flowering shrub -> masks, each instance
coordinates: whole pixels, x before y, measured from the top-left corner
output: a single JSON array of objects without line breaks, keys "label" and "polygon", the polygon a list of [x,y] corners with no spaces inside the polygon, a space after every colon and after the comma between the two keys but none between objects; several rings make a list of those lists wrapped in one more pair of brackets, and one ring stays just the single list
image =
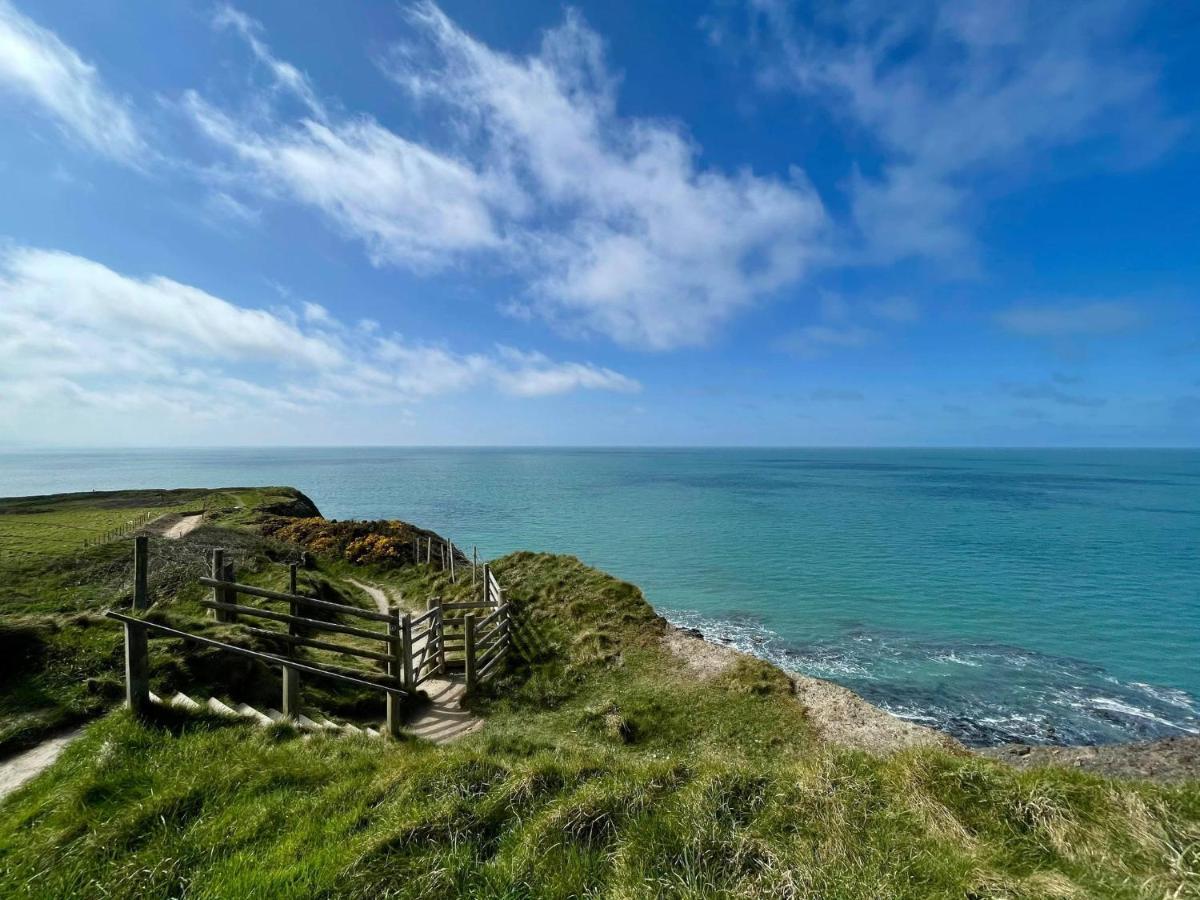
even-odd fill
[{"label": "flowering shrub", "polygon": [[418,541],[421,546],[430,533],[421,531],[402,521],[394,520],[336,522],[319,517],[303,518],[277,518],[264,523],[264,533],[277,540],[297,545],[314,554],[344,558],[354,564],[402,565],[414,562]]}]

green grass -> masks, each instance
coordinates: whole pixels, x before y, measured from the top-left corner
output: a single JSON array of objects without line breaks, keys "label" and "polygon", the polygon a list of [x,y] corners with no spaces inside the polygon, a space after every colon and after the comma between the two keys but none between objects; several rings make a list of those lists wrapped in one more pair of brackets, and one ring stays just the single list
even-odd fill
[{"label": "green grass", "polygon": [[[824,744],[816,738],[784,672],[750,658],[708,682],[691,677],[661,645],[664,626],[637,589],[568,557],[519,552],[493,563],[516,614],[519,651],[506,671],[471,701],[488,722],[482,731],[451,747],[297,735],[164,710],[141,724],[119,710],[97,719],[54,767],[0,806],[0,896],[279,897],[905,897],[988,898],[1200,896],[1200,785],[1120,782],[1055,768],[1021,772],[968,753],[923,748],[881,758]],[[94,698],[118,684],[118,631],[81,609],[112,594],[84,587],[72,598],[41,596],[27,585],[26,612],[5,627],[41,630],[13,636],[6,655],[20,690],[35,694],[23,709],[72,696],[66,687],[95,679]],[[415,610],[433,593],[453,601],[471,594],[469,570],[455,581],[428,566],[356,567],[342,560],[320,559],[302,577],[307,588],[371,606],[347,578],[385,585]],[[166,642],[152,644],[155,690],[201,685],[246,700],[278,691],[269,673]],[[288,551],[244,529],[212,528],[190,536],[196,550],[220,542],[239,559],[239,579],[282,587]],[[204,620],[199,591],[182,576],[161,582],[155,615],[237,641],[239,629]],[[304,702],[381,717],[381,700],[306,684]],[[109,562],[99,548],[88,572],[104,573]],[[159,552],[191,553],[185,541]]]}]

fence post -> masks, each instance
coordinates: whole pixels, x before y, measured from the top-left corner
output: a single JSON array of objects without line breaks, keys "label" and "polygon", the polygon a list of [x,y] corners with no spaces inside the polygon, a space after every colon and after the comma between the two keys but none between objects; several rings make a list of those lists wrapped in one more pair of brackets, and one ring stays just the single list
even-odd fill
[{"label": "fence post", "polygon": [[[389,653],[393,658],[388,664],[388,674],[397,685],[403,687],[403,659],[405,655],[401,617],[398,607],[390,607],[389,612],[389,619],[387,624],[389,640]],[[400,737],[402,716],[401,697],[389,692],[386,696],[386,728],[392,738]]]},{"label": "fence post", "polygon": [[300,714],[299,691],[300,673],[291,667],[284,664],[282,672],[282,713],[285,717],[296,718]]},{"label": "fence post", "polygon": [[483,603],[487,604],[490,602],[491,590],[491,572],[489,564],[485,564],[484,569],[483,585],[484,589],[483,596]]},{"label": "fence post", "polygon": [[431,565],[432,559],[432,537],[427,537],[426,548],[426,563]]},{"label": "fence post", "polygon": [[[225,588],[225,603],[230,604],[236,604],[238,599],[238,595],[235,588]],[[223,581],[233,582],[235,577],[234,571],[234,564],[231,562],[225,564],[224,575]],[[238,621],[238,617],[236,611],[228,610],[224,621],[232,623]]]},{"label": "fence post", "polygon": [[[441,597],[430,597],[427,603],[427,610],[438,609],[437,614],[430,619],[430,635],[436,634],[437,662],[437,668],[444,673],[446,666],[444,616],[444,612],[441,608]],[[436,622],[436,633],[434,630],[435,626]]]},{"label": "fence post", "polygon": [[135,537],[134,550],[134,587],[133,608],[135,612],[147,609],[149,605],[148,596],[148,538],[144,535]]},{"label": "fence post", "polygon": [[467,692],[471,691],[475,685],[476,679],[475,647],[475,617],[473,613],[467,613],[464,617],[464,648],[465,670],[465,687]]},{"label": "fence post", "polygon": [[449,547],[451,582],[455,584],[456,578],[454,552],[455,548],[453,542],[450,542]]},{"label": "fence post", "polygon": [[[219,548],[214,548],[212,552],[212,569],[211,578],[218,580],[222,580],[224,572],[223,550]],[[213,587],[213,602],[218,603],[225,602],[224,593],[223,589],[219,587]],[[214,618],[219,622],[225,621],[224,611],[219,609],[213,609]]]},{"label": "fence post", "polygon": [[476,571],[478,563],[477,545],[473,545],[472,564],[472,588],[474,589],[476,585]]},{"label": "fence post", "polygon": [[289,583],[288,592],[293,595],[297,594],[297,572],[298,568],[297,564],[293,563],[289,565]]},{"label": "fence post", "polygon": [[141,715],[148,709],[150,704],[147,630],[141,623],[124,622],[125,636],[126,700],[128,706],[135,715]]},{"label": "fence post", "polygon": [[401,636],[403,648],[402,669],[404,690],[411,695],[415,689],[415,676],[413,662],[412,631],[411,614],[405,612],[400,619]]}]

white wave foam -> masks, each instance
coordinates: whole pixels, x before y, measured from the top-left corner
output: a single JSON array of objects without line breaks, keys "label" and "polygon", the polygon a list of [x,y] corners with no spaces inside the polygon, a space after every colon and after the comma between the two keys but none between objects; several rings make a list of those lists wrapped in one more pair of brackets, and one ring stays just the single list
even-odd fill
[{"label": "white wave foam", "polygon": [[1148,711],[1116,699],[1105,697],[1090,697],[1087,702],[1091,704],[1093,708],[1122,714],[1144,719],[1171,728],[1190,734],[1200,734],[1200,729],[1192,728],[1175,723],[1155,715]]}]

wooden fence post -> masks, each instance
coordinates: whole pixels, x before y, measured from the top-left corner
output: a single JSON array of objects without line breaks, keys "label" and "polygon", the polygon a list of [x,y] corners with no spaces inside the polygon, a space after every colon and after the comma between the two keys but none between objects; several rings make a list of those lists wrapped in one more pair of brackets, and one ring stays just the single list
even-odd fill
[{"label": "wooden fence post", "polygon": [[[289,565],[289,589],[288,593],[294,595],[298,593],[297,578],[297,574],[298,566],[294,563]],[[303,612],[295,600],[289,600],[289,614],[294,617],[302,616]],[[300,633],[296,622],[288,622],[288,634],[291,636],[296,636]],[[294,655],[296,651],[296,644],[292,642],[289,646],[289,655]]]},{"label": "wooden fence post", "polygon": [[299,693],[300,683],[300,673],[291,667],[284,664],[282,672],[282,713],[285,717],[296,718],[300,713]]},{"label": "wooden fence post", "polygon": [[476,571],[478,563],[477,545],[473,545],[472,564],[472,588],[474,589],[476,585]]},{"label": "wooden fence post", "polygon": [[400,619],[401,639],[403,650],[402,666],[403,684],[404,690],[411,695],[415,689],[415,676],[413,662],[412,631],[411,614],[405,612]]},{"label": "wooden fence post", "polygon": [[471,691],[475,685],[476,679],[475,647],[475,617],[473,613],[467,613],[464,617],[464,648],[465,670],[465,687],[467,692]]},{"label": "wooden fence post", "polygon": [[124,622],[125,636],[126,698],[128,706],[135,715],[142,715],[150,706],[147,630],[143,624],[131,622]]},{"label": "wooden fence post", "polygon": [[[215,548],[212,552],[212,578],[218,580],[222,579],[224,571],[223,550],[219,548]],[[218,603],[224,602],[224,592],[222,588],[213,587],[213,602]],[[224,611],[215,608],[213,611],[214,618],[219,622],[225,622]]]},{"label": "wooden fence post", "polygon": [[437,656],[437,668],[445,673],[446,665],[444,612],[441,608],[442,601],[440,597],[430,597],[427,603],[427,610],[438,609],[438,613],[430,619],[430,635],[434,634],[433,630],[436,624]]},{"label": "wooden fence post", "polygon": [[135,612],[147,609],[149,605],[148,596],[148,538],[144,535],[135,537],[134,552],[134,587],[133,608]]},{"label": "wooden fence post", "polygon": [[432,538],[427,536],[426,547],[426,563],[431,565],[432,559]]},{"label": "wooden fence post", "polygon": [[[223,579],[228,582],[233,582],[235,577],[234,563],[230,562],[225,564]],[[228,604],[236,604],[238,599],[238,595],[235,588],[226,588],[224,602]],[[236,611],[227,610],[225,621],[230,623],[237,622],[238,618]]]},{"label": "wooden fence post", "polygon": [[455,548],[453,542],[450,542],[449,547],[451,582],[455,584],[456,578],[454,552]]},{"label": "wooden fence post", "polygon": [[491,574],[490,565],[485,564],[484,569],[483,585],[484,589],[483,594],[483,602],[486,604],[490,602],[491,588]]},{"label": "wooden fence post", "polygon": [[[403,687],[403,660],[406,653],[403,640],[402,621],[398,607],[390,607],[389,612],[389,620],[387,624],[389,640],[389,653],[394,659],[388,663],[388,674],[397,685]],[[389,692],[386,696],[386,728],[391,738],[398,738],[401,732],[402,712],[401,697]]]}]

